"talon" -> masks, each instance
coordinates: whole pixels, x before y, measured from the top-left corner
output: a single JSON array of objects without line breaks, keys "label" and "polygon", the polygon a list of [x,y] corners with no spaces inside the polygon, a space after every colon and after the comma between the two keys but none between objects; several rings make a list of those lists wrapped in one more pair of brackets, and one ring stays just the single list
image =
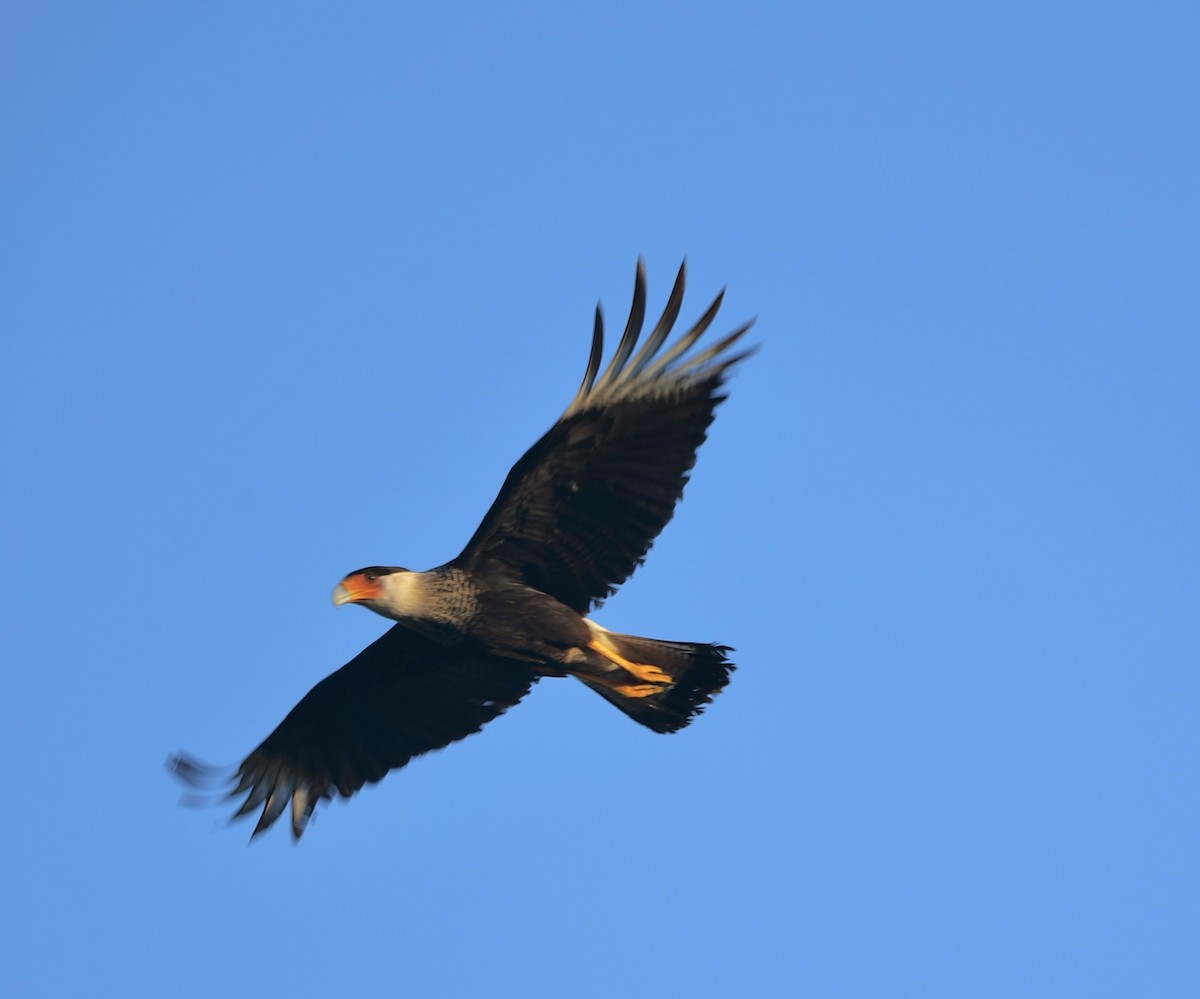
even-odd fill
[{"label": "talon", "polygon": [[663,688],[660,684],[649,683],[645,684],[633,684],[612,686],[610,689],[619,694],[625,697],[632,698],[641,698],[651,696],[661,692]]},{"label": "talon", "polygon": [[639,678],[651,684],[662,686],[668,686],[673,682],[673,678],[658,667],[650,664],[622,662],[623,667]]}]

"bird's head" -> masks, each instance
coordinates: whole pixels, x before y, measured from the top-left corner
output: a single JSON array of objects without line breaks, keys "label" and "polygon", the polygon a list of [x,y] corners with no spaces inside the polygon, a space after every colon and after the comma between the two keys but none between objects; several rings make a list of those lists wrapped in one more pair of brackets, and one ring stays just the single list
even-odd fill
[{"label": "bird's head", "polygon": [[354,571],[346,576],[333,590],[333,601],[336,606],[348,603],[357,603],[386,616],[394,616],[397,601],[403,586],[396,587],[396,577],[406,577],[414,575],[408,570],[400,567],[374,566]]}]

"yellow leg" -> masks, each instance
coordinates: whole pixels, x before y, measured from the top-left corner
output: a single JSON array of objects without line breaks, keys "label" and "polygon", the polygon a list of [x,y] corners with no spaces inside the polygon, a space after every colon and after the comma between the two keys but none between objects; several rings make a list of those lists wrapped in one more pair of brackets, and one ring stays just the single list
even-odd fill
[{"label": "yellow leg", "polygon": [[[653,664],[636,663],[624,658],[603,632],[595,631],[588,647],[599,653],[637,678],[651,685],[668,685],[674,681],[671,676]],[[648,695],[631,693],[624,696],[646,696]],[[618,687],[611,688],[623,692]]]}]

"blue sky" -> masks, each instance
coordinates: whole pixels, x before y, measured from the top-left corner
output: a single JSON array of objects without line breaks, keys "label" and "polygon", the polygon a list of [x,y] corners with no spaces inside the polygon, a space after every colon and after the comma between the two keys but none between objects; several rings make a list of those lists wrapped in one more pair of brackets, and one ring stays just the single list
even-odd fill
[{"label": "blue sky", "polygon": [[[0,33],[0,237],[3,711],[0,746],[10,766],[0,981],[6,994],[556,996],[1192,996],[1200,989],[1200,738],[1200,79],[1197,12],[1186,4],[516,4],[8,4]],[[380,618],[329,604],[330,587],[350,568],[380,562],[425,568],[458,553],[514,460],[557,417],[579,384],[597,297],[620,324],[641,253],[660,308],[681,257],[690,261],[689,319],[728,284],[722,330],[756,314],[762,351],[737,375],[675,522],[599,620],[622,631],[735,645],[736,680],[697,725],[669,739],[641,730],[579,685],[552,681],[483,733],[322,812],[298,849],[279,831],[250,846],[221,810],[184,810],[161,762],[181,747],[221,764],[239,761],[308,688],[383,631]]]}]

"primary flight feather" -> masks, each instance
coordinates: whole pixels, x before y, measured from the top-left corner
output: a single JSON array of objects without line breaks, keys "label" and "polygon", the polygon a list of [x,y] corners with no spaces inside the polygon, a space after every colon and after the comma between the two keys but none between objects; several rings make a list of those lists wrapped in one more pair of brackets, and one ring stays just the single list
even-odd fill
[{"label": "primary flight feather", "polygon": [[[458,557],[425,573],[387,565],[350,572],[334,590],[334,604],[358,603],[398,623],[343,667],[316,685],[238,768],[230,797],[245,795],[237,816],[261,810],[254,836],[270,827],[290,806],[292,835],[299,840],[319,800],[351,795],[417,756],[471,735],[519,701],[542,676],[575,676],[642,725],[665,734],[684,728],[727,683],[732,669],[727,646],[641,638],[610,631],[585,616],[630,577],[674,512],[722,395],[730,368],[753,351],[732,349],[752,324],[745,323],[704,351],[690,352],[715,319],[722,296],[664,352],[682,305],[686,267],[681,267],[661,319],[638,349],[645,315],[646,280],[639,260],[630,317],[616,351],[603,373],[603,317],[597,306],[590,357],[581,387],[557,423],[515,464],[478,528]],[[170,761],[175,774],[192,783],[203,783],[211,771],[181,754]]]}]

